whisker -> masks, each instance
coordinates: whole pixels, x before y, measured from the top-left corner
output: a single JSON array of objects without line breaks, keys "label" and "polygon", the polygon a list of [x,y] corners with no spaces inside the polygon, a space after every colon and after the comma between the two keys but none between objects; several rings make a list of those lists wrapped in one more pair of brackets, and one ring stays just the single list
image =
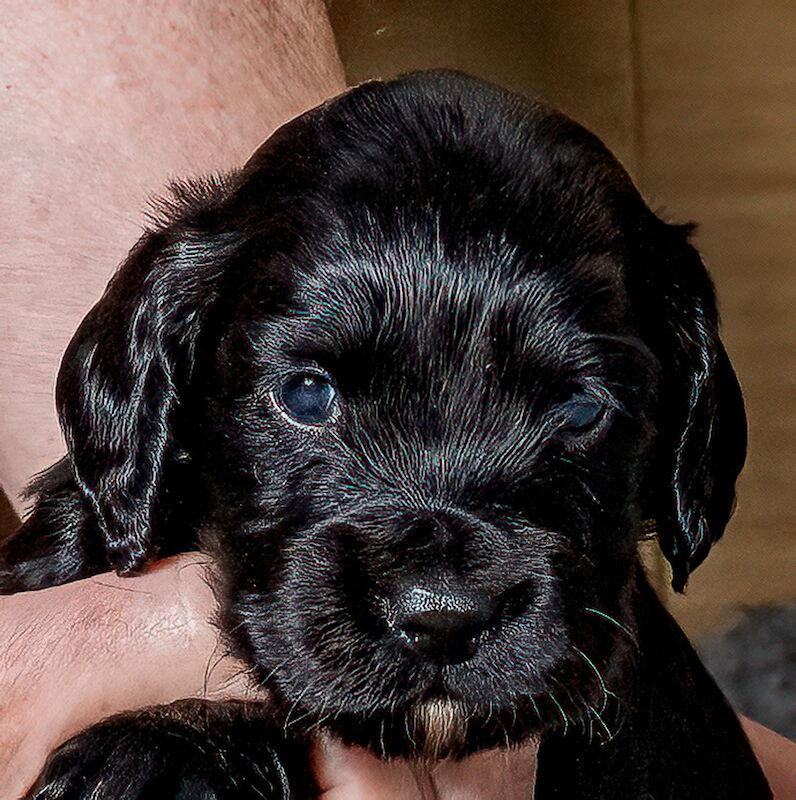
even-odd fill
[{"label": "whisker", "polygon": [[589,607],[585,607],[584,610],[606,620],[614,625],[628,637],[637,649],[639,649],[638,641],[634,634],[624,625],[617,620],[612,616],[601,610]]},{"label": "whisker", "polygon": [[572,645],[572,649],[584,660],[597,677],[600,685],[603,696],[603,704],[600,710],[604,711],[607,706],[609,696],[616,698],[616,695],[608,689],[601,673],[594,663],[581,649],[576,646]]},{"label": "whisker", "polygon": [[597,721],[598,721],[608,737],[604,742],[609,742],[613,739],[615,734],[611,732],[609,728],[602,718],[600,714],[597,710],[590,706],[588,706],[589,711],[593,713]]},{"label": "whisker", "polygon": [[283,725],[283,732],[285,736],[287,736],[289,727],[307,716],[306,714],[300,717],[293,723],[291,723],[291,716],[303,698],[310,690],[313,685],[312,683],[308,683],[300,693],[291,706]]},{"label": "whisker", "polygon": [[555,705],[559,712],[564,723],[564,737],[567,734],[569,725],[569,720],[563,708],[559,702],[555,697],[552,692],[548,691],[547,694],[551,699]]}]

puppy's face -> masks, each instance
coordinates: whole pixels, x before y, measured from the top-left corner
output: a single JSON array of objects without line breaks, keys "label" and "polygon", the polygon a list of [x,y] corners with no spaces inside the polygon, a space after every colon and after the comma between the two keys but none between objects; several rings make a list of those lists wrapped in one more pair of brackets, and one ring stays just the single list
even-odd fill
[{"label": "puppy's face", "polygon": [[[291,286],[279,314],[255,314],[238,323],[222,349],[212,423],[220,433],[211,461],[220,474],[221,509],[222,553],[247,553],[236,565],[230,600],[258,672],[288,705],[291,718],[324,722],[357,740],[383,749],[458,750],[525,733],[539,723],[533,703],[570,717],[606,706],[601,675],[614,650],[631,646],[606,619],[617,615],[629,577],[639,523],[639,465],[650,436],[650,392],[655,384],[655,362],[629,320],[621,283],[621,264],[609,253],[577,257],[563,264],[543,253],[521,253],[506,243],[465,241],[465,229],[451,236],[429,219],[374,254],[346,235],[309,258],[311,269],[291,267]],[[577,685],[584,696],[576,710],[562,685]],[[338,253],[336,263],[324,260],[325,249]],[[366,204],[349,211],[367,218]]]},{"label": "puppy's face", "polygon": [[[150,290],[166,292],[174,308],[157,305],[166,356],[148,362],[148,378],[162,393],[138,415],[150,432],[164,428],[149,483],[177,498],[220,561],[224,589],[223,620],[233,641],[284,710],[286,726],[324,727],[384,754],[455,755],[576,723],[610,736],[616,680],[634,652],[636,547],[644,518],[656,518],[679,583],[726,523],[742,443],[715,455],[717,428],[738,434],[737,408],[720,415],[716,371],[730,394],[738,391],[717,340],[709,282],[681,230],[663,225],[646,209],[622,170],[595,139],[564,117],[459,76],[427,75],[355,90],[281,130],[230,183],[182,207],[173,226],[142,245],[135,257],[146,266]],[[126,568],[156,547],[161,498],[121,561]],[[118,498],[99,509],[108,527],[120,518]],[[143,352],[140,316],[128,327]]]}]

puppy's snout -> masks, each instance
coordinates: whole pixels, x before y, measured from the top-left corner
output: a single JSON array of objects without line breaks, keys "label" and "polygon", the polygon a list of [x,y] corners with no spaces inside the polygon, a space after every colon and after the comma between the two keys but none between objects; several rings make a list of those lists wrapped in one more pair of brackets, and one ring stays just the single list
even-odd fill
[{"label": "puppy's snout", "polygon": [[481,634],[493,621],[497,605],[487,596],[462,590],[432,589],[416,586],[401,591],[391,604],[390,625],[408,646],[422,656],[441,663],[458,663],[469,659],[476,653]]}]

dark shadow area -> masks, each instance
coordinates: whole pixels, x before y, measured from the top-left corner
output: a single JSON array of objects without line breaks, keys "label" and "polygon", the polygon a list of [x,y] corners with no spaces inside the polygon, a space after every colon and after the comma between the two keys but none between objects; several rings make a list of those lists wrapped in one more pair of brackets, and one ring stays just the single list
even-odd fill
[{"label": "dark shadow area", "polygon": [[723,634],[707,636],[700,644],[699,651],[704,661],[729,699],[738,711],[789,738],[796,738],[796,603],[784,607],[766,606],[748,609],[742,621]]}]

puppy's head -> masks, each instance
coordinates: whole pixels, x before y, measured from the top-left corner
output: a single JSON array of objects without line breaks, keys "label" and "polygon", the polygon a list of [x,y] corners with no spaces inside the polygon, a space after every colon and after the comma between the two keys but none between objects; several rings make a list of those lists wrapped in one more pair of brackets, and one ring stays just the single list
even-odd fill
[{"label": "puppy's head", "polygon": [[182,187],[166,221],[139,243],[69,347],[59,381],[60,406],[76,476],[102,527],[109,560],[122,572],[140,567],[183,529],[201,528],[223,571],[226,625],[237,646],[284,707],[285,725],[323,726],[385,754],[413,752],[432,757],[508,742],[579,719],[604,727],[613,671],[633,645],[635,623],[629,611],[640,534],[653,521],[678,589],[726,526],[744,453],[744,420],[739,388],[719,339],[712,286],[684,227],[666,225],[648,210],[619,164],[594,137],[561,114],[462,76],[434,73],[361,86],[288,124],[268,141],[241,172],[216,185]]}]

